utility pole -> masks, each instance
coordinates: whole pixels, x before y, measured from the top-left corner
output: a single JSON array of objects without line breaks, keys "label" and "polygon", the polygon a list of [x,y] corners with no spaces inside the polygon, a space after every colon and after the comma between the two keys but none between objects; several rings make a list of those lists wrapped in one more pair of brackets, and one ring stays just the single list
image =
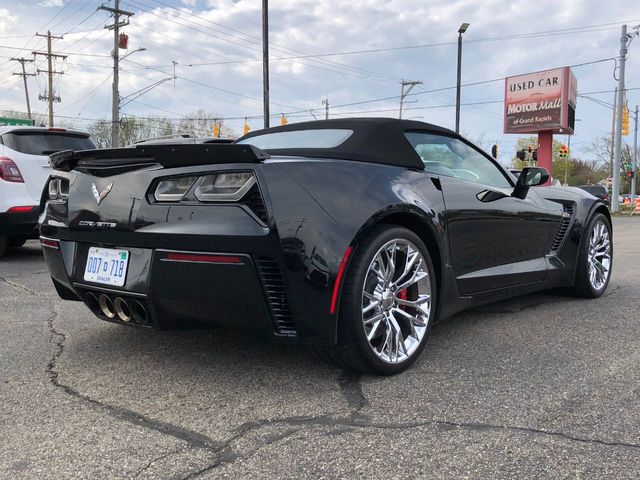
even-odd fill
[{"label": "utility pole", "polygon": [[[114,0],[114,6],[113,8],[102,5],[97,9],[106,11],[111,13],[114,19],[114,23],[103,27],[108,30],[113,30],[114,34],[114,46],[112,54],[113,60],[112,104],[111,135],[112,139],[111,144],[112,148],[117,148],[119,143],[120,98],[119,95],[119,44],[120,28],[129,24],[129,17],[135,13],[126,11],[120,9],[120,0]],[[121,16],[127,17],[123,20],[119,20]]]},{"label": "utility pole", "polygon": [[264,128],[269,128],[270,124],[269,99],[269,57],[268,34],[268,0],[262,0],[262,32],[263,54],[263,104]]},{"label": "utility pole", "polygon": [[322,104],[325,108],[325,120],[328,120],[329,118],[329,101],[327,97],[326,99],[322,100]]},{"label": "utility pole", "polygon": [[622,125],[623,105],[625,90],[625,66],[627,51],[627,43],[628,39],[627,30],[627,25],[622,25],[622,30],[620,40],[620,49],[619,70],[618,74],[619,78],[619,82],[617,94],[616,109],[616,121],[614,141],[614,154],[613,181],[611,208],[611,212],[617,212],[619,208],[620,176],[622,135]]},{"label": "utility pole", "polygon": [[636,105],[635,110],[635,116],[634,139],[634,150],[632,164],[632,170],[633,174],[632,179],[630,197],[632,206],[635,205],[636,190],[637,184],[637,168],[638,146],[638,105]]},{"label": "utility pole", "polygon": [[66,55],[52,53],[52,39],[63,39],[63,36],[53,36],[49,30],[46,35],[37,33],[36,36],[44,37],[47,38],[47,52],[34,51],[32,52],[34,56],[46,56],[48,63],[48,69],[44,70],[36,69],[37,73],[48,73],[48,91],[43,95],[39,95],[39,100],[46,100],[48,103],[48,113],[49,119],[48,124],[50,128],[54,126],[53,101],[60,102],[61,100],[59,96],[55,95],[53,83],[53,75],[58,74],[62,75],[63,72],[54,71],[52,59],[57,58],[67,59]]},{"label": "utility pole", "polygon": [[28,118],[32,119],[28,89],[27,80],[27,76],[35,76],[35,73],[26,74],[25,63],[30,62],[34,62],[34,59],[26,59],[22,57],[20,58],[11,58],[10,61],[16,61],[20,63],[22,68],[22,73],[17,72],[13,72],[13,75],[23,76],[25,93],[27,109]]},{"label": "utility pole", "polygon": [[421,81],[404,81],[404,79],[401,83],[401,94],[400,99],[399,118],[402,119],[403,108],[404,104],[404,99],[415,86],[424,83]]}]

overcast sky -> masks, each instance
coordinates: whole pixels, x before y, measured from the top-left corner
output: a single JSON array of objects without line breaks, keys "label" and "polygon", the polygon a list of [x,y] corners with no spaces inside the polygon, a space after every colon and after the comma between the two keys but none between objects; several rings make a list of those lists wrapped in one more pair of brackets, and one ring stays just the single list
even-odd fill
[{"label": "overcast sky", "polygon": [[[621,23],[640,25],[640,2],[636,0],[603,1],[599,0],[530,1],[484,0],[270,0],[271,83],[271,112],[275,115],[286,114],[290,122],[314,119],[309,110],[320,118],[325,114],[321,102],[328,97],[331,116],[397,116],[401,80],[420,80],[424,83],[413,90],[404,116],[454,128],[456,68],[457,31],[462,21],[472,24],[464,36],[462,84],[473,83],[555,67],[592,62],[618,56]],[[123,115],[179,117],[203,109],[229,119],[226,123],[240,133],[245,116],[254,130],[262,125],[261,0],[121,0],[121,8],[135,13],[125,31],[129,36],[129,52],[143,46],[147,51],[134,53],[121,63],[120,90],[122,98],[172,75],[175,60],[177,80],[165,82],[123,107]],[[50,30],[65,39],[54,41],[54,51],[68,53],[68,58],[54,65],[65,74],[56,77],[56,92],[63,101],[55,106],[56,114],[83,128],[91,119],[110,118],[112,34],[103,28],[110,21],[108,13],[95,10],[102,2],[81,0],[0,0],[0,72],[5,75],[0,90],[0,109],[26,110],[21,78],[10,74],[19,67],[8,59],[13,56],[31,57],[31,51],[46,49],[46,40],[32,35]],[[472,139],[484,138],[486,145],[498,141],[505,164],[513,153],[516,136],[502,134],[503,80],[462,88],[461,130]],[[611,110],[581,96],[578,100],[576,134],[572,140],[572,153],[580,155],[594,139],[610,133]],[[616,85],[613,60],[574,67],[580,93],[611,104],[613,93],[588,93],[613,90]],[[626,76],[628,89],[640,88],[640,38],[631,43]],[[33,111],[46,112],[46,104],[37,98],[47,85],[43,75],[28,78]],[[301,58],[286,57],[386,49],[398,47],[413,48]],[[640,89],[627,92],[631,107],[640,102]],[[34,67],[47,68],[43,58],[38,58]]]}]

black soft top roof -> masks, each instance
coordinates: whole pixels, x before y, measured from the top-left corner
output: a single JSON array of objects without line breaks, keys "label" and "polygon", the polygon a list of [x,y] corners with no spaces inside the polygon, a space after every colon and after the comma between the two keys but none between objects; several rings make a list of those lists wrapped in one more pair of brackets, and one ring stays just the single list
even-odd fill
[{"label": "black soft top roof", "polygon": [[411,132],[422,131],[428,133],[443,134],[449,136],[458,136],[450,130],[434,125],[417,121],[386,118],[345,118],[304,122],[255,131],[241,137],[238,141],[270,133],[290,131],[321,129],[348,129],[353,130],[353,134],[342,144],[333,148],[306,148],[264,149],[272,155],[301,156],[342,159],[396,165],[423,169],[424,165],[421,159],[404,135],[405,132]]}]

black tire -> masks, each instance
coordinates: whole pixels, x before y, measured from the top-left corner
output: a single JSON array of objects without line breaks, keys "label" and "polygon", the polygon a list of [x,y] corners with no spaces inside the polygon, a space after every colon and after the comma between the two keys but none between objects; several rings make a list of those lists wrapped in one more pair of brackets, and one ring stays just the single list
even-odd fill
[{"label": "black tire", "polygon": [[[362,373],[382,375],[395,375],[405,370],[413,364],[425,346],[436,311],[436,282],[432,261],[424,242],[414,233],[406,228],[389,225],[381,225],[375,227],[359,241],[353,254],[343,282],[338,314],[338,345],[327,347],[313,347],[319,357],[327,363],[333,366]],[[431,308],[425,333],[416,349],[405,359],[398,363],[390,363],[383,360],[376,355],[366,336],[362,315],[363,288],[369,267],[376,253],[388,242],[396,239],[409,240],[420,252],[425,261],[431,284]]]},{"label": "black tire", "polygon": [[[586,225],[577,257],[577,265],[574,285],[567,290],[568,293],[574,296],[585,298],[595,298],[599,297],[606,291],[611,275],[613,263],[613,254],[612,233],[611,224],[607,216],[601,213],[595,213]],[[595,288],[590,281],[589,266],[589,261],[590,239],[593,230],[598,223],[604,225],[607,231],[610,245],[610,264],[606,279],[603,285],[599,288]]]},{"label": "black tire", "polygon": [[3,236],[0,236],[0,257],[1,259],[4,255],[6,251],[8,243],[7,237]]},{"label": "black tire", "polygon": [[21,247],[26,243],[27,239],[26,237],[14,236],[16,237],[9,237],[8,243],[10,248],[17,248]]}]

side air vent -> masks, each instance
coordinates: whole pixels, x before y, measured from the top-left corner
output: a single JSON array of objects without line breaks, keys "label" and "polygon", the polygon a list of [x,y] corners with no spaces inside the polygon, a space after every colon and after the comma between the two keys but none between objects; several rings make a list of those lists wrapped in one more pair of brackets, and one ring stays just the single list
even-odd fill
[{"label": "side air vent", "polygon": [[280,269],[276,262],[271,259],[263,257],[256,257],[255,260],[258,272],[263,285],[277,334],[288,336],[295,336],[297,335],[284,285],[284,283]]},{"label": "side air vent", "polygon": [[254,185],[242,200],[266,226],[268,222],[268,217],[265,205],[257,185]]},{"label": "side air vent", "polygon": [[560,248],[568,232],[573,219],[574,206],[571,204],[563,204],[563,208],[564,212],[559,228],[555,236],[552,244],[551,251],[553,253],[557,252]]}]

